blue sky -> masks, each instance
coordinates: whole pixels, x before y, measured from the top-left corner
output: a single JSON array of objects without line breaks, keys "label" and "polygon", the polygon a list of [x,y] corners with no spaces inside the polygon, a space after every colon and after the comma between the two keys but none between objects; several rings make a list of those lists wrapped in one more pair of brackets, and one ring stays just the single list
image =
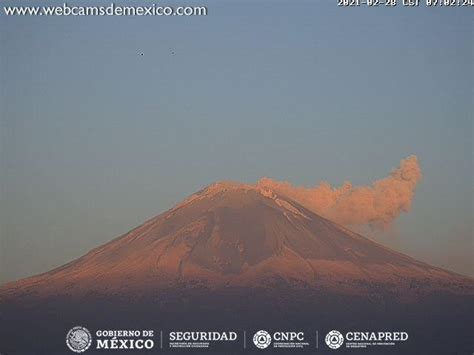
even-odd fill
[{"label": "blue sky", "polygon": [[384,176],[405,157],[415,153],[421,162],[424,178],[418,187],[412,212],[400,218],[391,233],[376,237],[383,243],[429,263],[473,276],[472,191],[473,172],[472,149],[473,78],[472,15],[466,8],[341,8],[331,1],[267,2],[239,2],[229,1],[200,1],[209,9],[206,17],[0,17],[1,143],[0,195],[1,237],[0,282],[36,274],[69,261],[172,206],[191,193],[216,180],[229,179],[252,182],[266,176],[311,186],[325,180],[337,185],[349,178],[354,184],[366,184]]}]

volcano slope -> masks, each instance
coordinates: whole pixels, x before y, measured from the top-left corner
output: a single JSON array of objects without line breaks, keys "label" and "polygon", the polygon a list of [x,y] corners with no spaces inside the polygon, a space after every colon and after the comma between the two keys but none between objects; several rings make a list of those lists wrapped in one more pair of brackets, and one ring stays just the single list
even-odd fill
[{"label": "volcano slope", "polygon": [[0,289],[0,320],[3,325],[0,334],[0,341],[6,353],[64,353],[64,334],[71,327],[81,323],[99,329],[146,329],[272,329],[299,329],[324,332],[330,329],[368,331],[409,331],[410,340],[393,351],[403,353],[472,353],[472,330],[474,283],[472,279],[428,265],[391,250],[313,213],[289,198],[278,195],[270,189],[222,181],[212,185],[193,195],[172,209],[68,264],[43,274],[3,285]]}]

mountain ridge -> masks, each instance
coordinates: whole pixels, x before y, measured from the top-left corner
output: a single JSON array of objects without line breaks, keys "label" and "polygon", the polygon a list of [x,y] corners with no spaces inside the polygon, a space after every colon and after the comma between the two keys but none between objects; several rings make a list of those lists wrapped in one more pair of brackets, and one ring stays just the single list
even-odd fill
[{"label": "mountain ridge", "polygon": [[407,301],[438,291],[474,294],[474,281],[464,276],[423,263],[401,253],[394,251],[314,213],[287,197],[279,195],[269,188],[229,181],[213,183],[185,199],[174,207],[103,245],[93,249],[78,259],[45,273],[3,285],[0,289],[0,297],[6,298],[26,296],[45,297],[62,294],[80,298],[88,294],[137,295],[141,296],[157,294],[164,290],[186,287],[205,287],[211,289],[227,287],[271,287],[282,283],[290,287],[311,288],[346,294],[380,294],[389,293]]},{"label": "mountain ridge", "polygon": [[[63,338],[73,326],[83,325],[93,332],[104,329],[151,329],[167,331],[233,329],[253,333],[260,329],[288,330],[293,329],[303,330],[308,334],[325,334],[334,328],[340,331],[365,330],[375,331],[402,330],[411,335],[406,343],[383,351],[387,353],[423,354],[471,353],[474,345],[472,338],[472,313],[474,302],[474,280],[418,261],[381,245],[310,211],[296,202],[269,189],[258,189],[251,185],[228,182],[213,184],[190,196],[174,207],[73,261],[46,273],[3,285],[0,289],[0,322],[9,326],[0,327],[0,351],[11,354],[62,354],[68,351]],[[236,353],[256,353],[250,342],[247,349],[234,349]],[[338,353],[354,353],[352,349],[340,348]],[[314,347],[309,347],[301,353],[314,353]],[[102,353],[91,348],[88,353]]]}]

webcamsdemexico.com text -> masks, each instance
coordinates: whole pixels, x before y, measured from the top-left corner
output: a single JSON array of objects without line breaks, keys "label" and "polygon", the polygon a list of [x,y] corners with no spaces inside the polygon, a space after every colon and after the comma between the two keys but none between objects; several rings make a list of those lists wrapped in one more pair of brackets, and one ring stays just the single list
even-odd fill
[{"label": "webcamsdemexico.com text", "polygon": [[75,6],[64,3],[60,6],[3,6],[3,13],[8,16],[205,16],[209,13],[207,7],[203,6],[158,6],[155,4],[144,6],[123,6],[112,3],[107,6]]}]

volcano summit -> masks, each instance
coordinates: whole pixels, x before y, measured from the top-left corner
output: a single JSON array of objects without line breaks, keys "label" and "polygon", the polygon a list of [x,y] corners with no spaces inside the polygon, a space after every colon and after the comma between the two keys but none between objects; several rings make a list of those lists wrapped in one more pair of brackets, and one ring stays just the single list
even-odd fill
[{"label": "volcano summit", "polygon": [[[81,321],[98,326],[144,324],[161,328],[190,326],[201,329],[218,326],[247,328],[257,326],[307,327],[313,328],[356,326],[375,331],[399,326],[418,335],[404,353],[423,348],[423,341],[434,333],[455,331],[463,350],[472,346],[468,330],[458,324],[460,318],[469,322],[472,315],[474,284],[472,279],[420,262],[400,253],[393,251],[312,212],[290,198],[278,194],[270,188],[229,182],[218,182],[192,195],[172,209],[68,264],[43,274],[7,284],[0,288],[1,322],[12,326],[0,333],[7,350],[12,349],[21,329],[48,322],[56,327],[52,334]],[[57,348],[56,339],[45,334],[47,352]],[[441,340],[435,347],[447,349],[451,345]],[[422,328],[427,321],[433,320],[438,325]]]}]

